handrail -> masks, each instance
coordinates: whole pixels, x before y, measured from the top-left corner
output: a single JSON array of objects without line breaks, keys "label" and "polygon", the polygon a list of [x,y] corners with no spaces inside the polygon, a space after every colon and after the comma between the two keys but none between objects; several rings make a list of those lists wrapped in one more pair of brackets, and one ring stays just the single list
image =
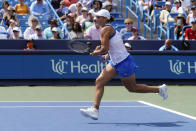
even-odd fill
[{"label": "handrail", "polygon": [[[46,1],[51,9],[52,9],[53,12],[59,21],[63,28],[64,25],[62,21],[52,6],[49,0],[46,0]],[[68,38],[71,39],[72,39],[72,37],[66,27],[64,28],[66,33],[68,34]]]}]

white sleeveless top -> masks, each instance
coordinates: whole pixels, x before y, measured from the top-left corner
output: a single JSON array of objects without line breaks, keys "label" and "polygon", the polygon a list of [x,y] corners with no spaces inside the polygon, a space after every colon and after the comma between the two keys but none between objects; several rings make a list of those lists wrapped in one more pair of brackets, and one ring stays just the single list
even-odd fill
[{"label": "white sleeveless top", "polygon": [[116,65],[117,64],[124,60],[125,59],[129,56],[129,54],[126,49],[122,39],[120,33],[114,29],[115,32],[113,36],[110,38],[109,43],[109,51],[108,51],[111,61],[112,59],[112,64]]}]

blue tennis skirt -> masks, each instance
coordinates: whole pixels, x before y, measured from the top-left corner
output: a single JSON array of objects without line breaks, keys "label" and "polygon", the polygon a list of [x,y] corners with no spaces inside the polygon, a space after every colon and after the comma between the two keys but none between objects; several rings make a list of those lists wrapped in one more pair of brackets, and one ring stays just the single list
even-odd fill
[{"label": "blue tennis skirt", "polygon": [[109,60],[109,64],[113,67],[114,67],[117,72],[120,78],[121,77],[128,77],[132,75],[133,74],[135,74],[138,67],[135,63],[131,55],[128,56],[128,57],[119,63],[115,65],[114,66],[111,60]]}]

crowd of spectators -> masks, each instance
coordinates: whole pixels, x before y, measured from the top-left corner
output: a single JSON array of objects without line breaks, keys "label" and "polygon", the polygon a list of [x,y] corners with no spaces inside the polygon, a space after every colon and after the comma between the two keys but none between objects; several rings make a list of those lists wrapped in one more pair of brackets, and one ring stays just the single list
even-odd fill
[{"label": "crowd of spectators", "polygon": [[[64,25],[60,27],[58,19],[50,19],[49,15],[51,11],[48,4],[45,0],[35,0],[29,5],[25,3],[25,0],[18,0],[18,3],[14,6],[10,5],[9,1],[5,0],[2,4],[0,12],[1,23],[0,28],[0,39],[46,39],[50,40],[61,39],[69,39],[68,34],[65,29],[66,28],[73,40],[74,39],[81,39],[96,40],[100,40],[100,34],[101,28],[96,22],[95,13],[104,8],[105,9],[112,13],[116,12],[117,7],[118,9],[118,4],[116,0],[50,0],[52,6],[55,11],[62,21]],[[176,39],[180,39],[182,37],[187,40],[196,40],[196,0],[138,0],[140,11],[149,11],[150,16],[154,17],[154,10],[157,9],[161,10],[159,19],[165,29],[169,20],[176,22],[175,28],[173,33],[176,34]],[[120,30],[118,30],[123,40],[147,40],[139,33],[138,29],[131,18],[125,18],[124,23],[118,26],[114,25],[114,28],[121,27]],[[20,15],[28,15],[28,27],[24,30],[20,29],[23,25],[18,17]],[[43,27],[41,22],[38,16],[48,17],[48,27]],[[153,4],[157,1],[165,1],[165,6],[157,6]],[[168,19],[167,16],[171,13],[180,13],[177,17]],[[183,28],[186,26],[190,27],[186,29]]]}]

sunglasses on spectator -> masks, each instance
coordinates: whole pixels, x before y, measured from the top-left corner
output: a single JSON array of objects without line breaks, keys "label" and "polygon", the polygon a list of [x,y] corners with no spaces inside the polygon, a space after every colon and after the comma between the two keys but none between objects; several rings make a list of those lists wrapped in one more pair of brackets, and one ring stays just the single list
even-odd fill
[{"label": "sunglasses on spectator", "polygon": [[32,20],[32,22],[39,22],[36,20]]},{"label": "sunglasses on spectator", "polygon": [[127,24],[132,24],[130,23],[124,23]]}]

